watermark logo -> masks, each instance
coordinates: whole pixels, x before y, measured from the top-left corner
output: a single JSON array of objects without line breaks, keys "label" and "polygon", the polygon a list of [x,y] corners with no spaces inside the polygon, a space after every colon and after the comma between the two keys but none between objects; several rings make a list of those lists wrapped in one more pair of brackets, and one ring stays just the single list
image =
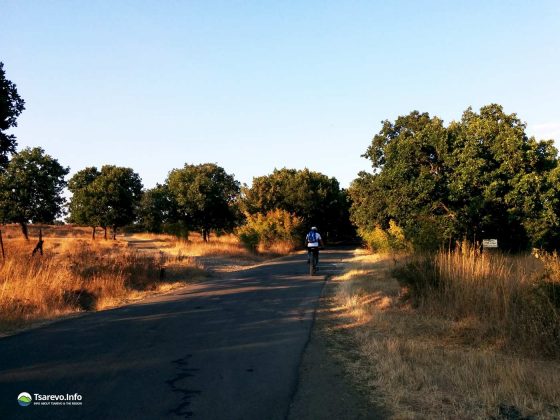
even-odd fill
[{"label": "watermark logo", "polygon": [[32,402],[32,398],[30,394],[26,392],[23,392],[18,395],[18,402],[20,406],[29,406]]},{"label": "watermark logo", "polygon": [[82,399],[83,401],[82,395],[77,393],[71,394],[42,394],[34,393],[32,397],[31,393],[23,392],[18,395],[18,402],[20,406],[27,406],[31,405],[36,406],[80,406],[83,404]]}]

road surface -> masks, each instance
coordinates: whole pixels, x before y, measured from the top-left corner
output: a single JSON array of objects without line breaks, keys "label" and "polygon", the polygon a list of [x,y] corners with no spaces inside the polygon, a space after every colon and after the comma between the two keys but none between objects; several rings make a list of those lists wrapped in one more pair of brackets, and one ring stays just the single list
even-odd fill
[{"label": "road surface", "polygon": [[[318,275],[310,278],[304,255],[295,255],[267,263],[258,267],[215,278],[128,306],[65,320],[0,340],[0,419],[142,419],[175,418],[202,419],[285,419],[298,384],[298,368],[311,330],[315,308],[327,275],[338,270],[343,259],[350,256],[351,250],[331,250],[322,253]],[[26,407],[18,406],[17,397],[22,392],[45,395],[81,395],[81,405],[36,405],[37,401]]]}]

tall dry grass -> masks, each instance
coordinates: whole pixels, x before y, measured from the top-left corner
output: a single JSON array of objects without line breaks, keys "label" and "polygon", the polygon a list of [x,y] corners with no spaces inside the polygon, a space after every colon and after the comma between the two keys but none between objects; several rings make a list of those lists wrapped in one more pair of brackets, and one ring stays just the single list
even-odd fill
[{"label": "tall dry grass", "polygon": [[251,252],[244,247],[234,235],[224,235],[217,237],[211,237],[209,241],[207,242],[196,236],[195,237],[191,236],[188,241],[182,240],[179,238],[174,241],[174,248],[176,252],[184,255],[204,257],[205,256],[218,256],[234,258],[247,258],[251,257]]},{"label": "tall dry grass", "polygon": [[221,236],[211,235],[209,241],[205,242],[200,234],[190,234],[188,239],[182,238],[167,234],[140,233],[136,233],[125,238],[130,247],[138,247],[146,249],[163,249],[167,254],[175,256],[200,257],[213,256],[218,257],[241,258],[249,258],[253,256],[251,252],[244,247],[236,236],[230,234]]},{"label": "tall dry grass", "polygon": [[[336,353],[361,389],[367,387],[371,399],[387,408],[394,419],[415,419],[436,418],[447,419],[532,418],[539,419],[560,418],[560,361],[552,359],[531,358],[528,354],[505,353],[499,350],[494,336],[486,334],[488,326],[484,321],[473,319],[473,314],[460,304],[457,311],[465,317],[453,317],[425,306],[414,307],[405,297],[408,292],[392,275],[396,263],[389,256],[371,255],[359,253],[347,265],[344,274],[334,278],[332,303],[329,309],[336,326],[331,327],[331,334],[348,336],[352,338]],[[468,266],[463,268],[453,267],[455,275],[459,273],[494,273],[493,265],[475,270],[467,256],[462,256]],[[536,267],[541,275],[546,275],[547,264],[536,261]],[[466,290],[465,301],[475,302],[478,294],[470,295]],[[481,305],[481,314],[488,314],[488,302]],[[453,304],[439,301],[440,305],[447,306],[453,312]],[[456,304],[462,297],[455,293]],[[448,264],[452,260],[444,259],[441,264]],[[526,269],[531,261],[526,261],[523,265]],[[508,269],[504,263],[504,278]]]},{"label": "tall dry grass", "polygon": [[229,234],[219,235],[211,235],[209,241],[205,242],[199,234],[191,233],[188,239],[180,238],[172,235],[164,234],[138,233],[130,236],[132,241],[136,240],[145,241],[147,246],[156,246],[165,249],[166,252],[176,256],[203,257],[225,257],[234,259],[253,260],[260,260],[264,257],[280,255],[285,255],[291,252],[294,248],[293,244],[288,241],[277,241],[271,244],[267,247],[258,246],[255,252],[242,243],[237,235]]},{"label": "tall dry grass", "polygon": [[[33,245],[23,240],[13,240],[6,243],[7,258],[0,265],[0,330],[9,331],[39,320],[49,319],[77,311],[104,309],[132,299],[140,298],[148,292],[164,290],[172,286],[172,282],[165,277],[166,268],[174,262],[163,254],[148,254],[126,249],[125,245],[109,241],[94,242],[81,240],[66,239],[58,242],[49,241],[43,256],[38,255],[32,256],[30,250]],[[198,268],[186,261],[183,265],[183,278],[200,274]]]},{"label": "tall dry grass", "polygon": [[423,313],[446,317],[451,319],[468,321],[476,332],[471,339],[496,344],[509,351],[523,351],[532,356],[560,357],[560,258],[555,254],[545,255],[540,259],[527,255],[508,255],[487,252],[480,254],[473,248],[465,247],[454,252],[441,251],[432,256],[416,256],[394,271],[395,276],[408,288],[410,296],[416,305]]}]

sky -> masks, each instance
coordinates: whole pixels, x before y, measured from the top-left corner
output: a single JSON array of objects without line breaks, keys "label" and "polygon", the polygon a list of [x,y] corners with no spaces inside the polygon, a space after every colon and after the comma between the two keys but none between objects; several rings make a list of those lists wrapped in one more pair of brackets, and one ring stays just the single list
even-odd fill
[{"label": "sky", "polygon": [[541,139],[555,139],[560,146],[560,1],[437,1],[421,0],[399,1],[211,1],[54,1],[0,0],[0,61],[4,62],[7,78],[14,82],[27,105],[12,132],[18,137],[19,147],[40,146],[74,172],[88,166],[117,165],[131,167],[140,174],[147,188],[163,182],[170,170],[187,164],[217,163],[243,183],[251,184],[253,177],[269,174],[276,168],[308,168],[337,178],[344,188],[363,170],[371,170],[370,162],[361,157],[384,121],[417,110],[441,117],[446,122],[459,119],[466,108],[498,103],[527,123],[527,133]]}]

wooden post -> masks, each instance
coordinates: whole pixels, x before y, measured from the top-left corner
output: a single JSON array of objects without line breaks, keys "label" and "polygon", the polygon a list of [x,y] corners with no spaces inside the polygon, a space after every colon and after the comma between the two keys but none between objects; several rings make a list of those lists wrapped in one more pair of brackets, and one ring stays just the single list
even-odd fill
[{"label": "wooden post", "polygon": [[36,255],[35,254],[38,250],[42,256],[43,254],[43,242],[44,242],[42,238],[42,228],[40,228],[39,233],[39,240],[37,244],[32,252],[32,255]]},{"label": "wooden post", "polygon": [[5,262],[5,254],[3,242],[2,236],[2,232],[0,229],[0,246],[2,254],[2,257]]}]

